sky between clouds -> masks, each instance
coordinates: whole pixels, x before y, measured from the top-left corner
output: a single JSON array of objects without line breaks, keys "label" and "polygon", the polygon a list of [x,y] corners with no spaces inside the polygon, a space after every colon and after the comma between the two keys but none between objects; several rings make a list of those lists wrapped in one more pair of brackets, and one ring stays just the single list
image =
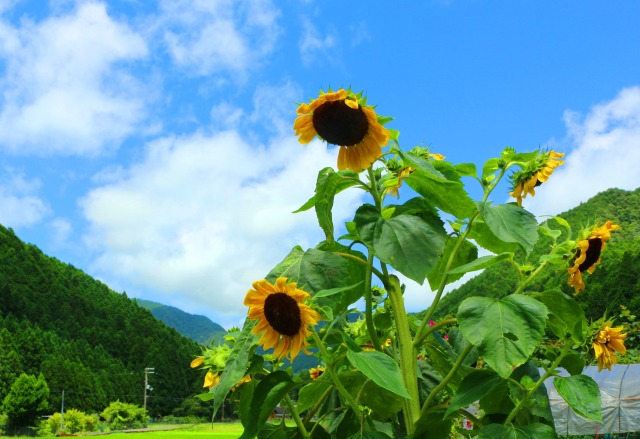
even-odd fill
[{"label": "sky between clouds", "polygon": [[[556,4],[443,1],[408,2],[400,5],[373,2],[235,1],[217,0],[140,2],[136,1],[0,0],[0,222],[50,255],[70,263],[127,295],[157,301],[208,316],[225,327],[241,324],[247,311],[241,302],[252,281],[262,278],[296,245],[310,248],[323,238],[312,212],[291,214],[312,195],[318,169],[336,165],[337,151],[317,141],[302,147],[292,132],[296,103],[315,97],[320,88],[347,86],[365,90],[379,113],[396,118],[389,126],[401,131],[400,143],[405,150],[423,143],[455,163],[472,161],[479,166],[509,145],[523,151],[543,147],[567,152],[565,165],[523,205],[537,215],[560,213],[610,187],[634,189],[640,186],[640,63],[637,55],[639,3],[628,1],[610,7],[595,1]],[[346,191],[338,197],[333,215],[336,225],[351,219],[362,198],[358,191]],[[430,289],[409,283],[407,293],[408,309],[416,311],[430,304]],[[495,202],[507,202],[506,188]]]}]

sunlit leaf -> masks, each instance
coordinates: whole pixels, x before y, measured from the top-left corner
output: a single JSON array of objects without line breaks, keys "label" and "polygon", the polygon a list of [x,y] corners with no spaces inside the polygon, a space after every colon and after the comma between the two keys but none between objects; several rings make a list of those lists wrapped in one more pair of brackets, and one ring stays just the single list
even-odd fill
[{"label": "sunlit leaf", "polygon": [[567,377],[556,377],[554,380],[554,386],[560,395],[571,407],[576,413],[588,419],[602,422],[601,397],[600,390],[597,383],[591,377],[584,375],[575,375]]}]

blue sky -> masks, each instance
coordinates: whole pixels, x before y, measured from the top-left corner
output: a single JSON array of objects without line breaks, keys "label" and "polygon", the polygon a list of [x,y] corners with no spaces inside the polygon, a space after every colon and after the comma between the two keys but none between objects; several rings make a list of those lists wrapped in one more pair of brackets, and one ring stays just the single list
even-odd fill
[{"label": "blue sky", "polygon": [[[308,101],[322,88],[348,86],[364,91],[379,113],[395,117],[388,127],[401,130],[400,142],[404,150],[423,143],[453,162],[483,162],[509,145],[519,150],[550,148],[566,152],[566,164],[523,205],[538,215],[563,212],[610,186],[633,190],[640,185],[640,25],[640,1],[430,1],[412,2],[342,1],[115,0],[107,2],[74,0],[0,0],[0,222],[50,255],[70,263],[129,296],[154,300],[207,316],[225,326],[241,323],[247,311],[241,302],[252,281],[263,277],[294,245],[313,246],[322,238],[312,213],[290,214],[312,194],[318,168],[336,166],[337,150],[317,142],[302,147],[291,130],[297,102]],[[350,219],[361,198],[357,191],[341,194],[335,208],[336,224]],[[410,310],[422,309],[431,301],[428,287],[409,284],[407,299]],[[496,202],[507,202],[507,193],[496,194]]]}]

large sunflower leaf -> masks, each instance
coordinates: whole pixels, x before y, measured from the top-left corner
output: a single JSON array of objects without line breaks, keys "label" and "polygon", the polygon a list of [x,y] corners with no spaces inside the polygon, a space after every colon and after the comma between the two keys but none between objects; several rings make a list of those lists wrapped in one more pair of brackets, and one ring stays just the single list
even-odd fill
[{"label": "large sunflower leaf", "polygon": [[448,417],[458,409],[467,407],[479,400],[498,386],[504,379],[493,371],[488,369],[476,369],[463,378],[457,391],[454,395],[445,414],[445,418]]},{"label": "large sunflower leaf", "polygon": [[364,287],[361,281],[365,275],[365,265],[335,253],[347,253],[354,257],[366,260],[362,254],[351,250],[337,243],[332,245],[322,244],[318,248],[305,250],[298,246],[294,247],[288,256],[267,275],[266,279],[273,283],[278,277],[286,277],[291,281],[297,282],[297,286],[313,296],[320,291],[338,288],[346,288],[342,293],[319,298],[318,303],[320,307],[330,306],[334,315],[341,314],[350,305],[359,299],[364,294]]},{"label": "large sunflower leaf", "polygon": [[449,213],[459,219],[470,218],[476,210],[475,204],[466,191],[455,168],[446,161],[429,161],[411,154],[402,154],[403,161],[416,169],[404,179],[408,186],[444,212]]},{"label": "large sunflower leaf", "polygon": [[245,375],[249,365],[249,361],[257,343],[257,338],[250,332],[258,321],[246,319],[243,328],[236,341],[229,355],[229,359],[221,376],[220,380],[213,390],[214,400],[214,408],[213,417],[221,406],[226,396],[229,392]]},{"label": "large sunflower leaf", "polygon": [[523,426],[507,426],[500,424],[490,424],[481,429],[478,435],[478,439],[556,439],[557,437],[554,429],[548,425],[540,423],[535,423]]},{"label": "large sunflower leaf", "polygon": [[600,390],[597,383],[591,377],[584,375],[575,375],[567,377],[556,377],[554,380],[554,386],[560,395],[571,407],[576,413],[588,419],[602,422],[601,397]]},{"label": "large sunflower leaf", "polygon": [[495,206],[490,203],[479,203],[478,208],[486,224],[494,235],[503,242],[513,242],[518,244],[524,249],[527,254],[530,253],[538,238],[538,225],[534,215],[519,206],[515,204],[504,204]]},{"label": "large sunflower leaf", "polygon": [[507,242],[503,241],[496,236],[481,217],[478,217],[474,222],[468,238],[476,242],[480,246],[495,254],[508,253],[514,253],[520,250],[521,248],[516,242]]},{"label": "large sunflower leaf", "polygon": [[583,327],[588,325],[584,311],[575,299],[557,290],[544,291],[546,292],[532,294],[531,297],[545,304],[548,308],[550,312],[549,317],[549,327],[558,338],[563,339],[568,336],[575,335],[574,340],[578,343],[583,343],[582,333],[574,334],[573,330],[578,323],[582,323]]},{"label": "large sunflower leaf", "polygon": [[464,300],[458,310],[458,323],[463,334],[479,351],[488,365],[505,378],[511,374],[513,367],[523,364],[529,357],[542,339],[548,312],[546,306],[533,298],[521,295],[511,295],[499,299],[484,297],[471,297]]},{"label": "large sunflower leaf", "polygon": [[360,184],[357,173],[350,170],[346,170],[335,172],[330,166],[319,171],[316,184],[315,195],[296,211],[294,213],[301,212],[315,206],[318,223],[324,232],[329,243],[334,242],[334,228],[332,216],[332,211],[335,195],[340,192],[350,187]]},{"label": "large sunflower leaf", "polygon": [[347,353],[347,357],[352,365],[359,370],[368,378],[381,387],[402,397],[410,399],[410,396],[406,389],[399,366],[392,358],[385,354],[375,351],[363,351],[357,352],[350,350]]},{"label": "large sunflower leaf", "polygon": [[456,267],[447,272],[451,275],[461,275],[465,273],[475,271],[482,270],[491,266],[506,259],[513,257],[513,253],[508,252],[493,256],[483,256],[476,259],[466,264]]},{"label": "large sunflower leaf", "polygon": [[381,261],[390,265],[401,273],[421,284],[429,273],[438,262],[438,257],[444,245],[446,233],[441,224],[434,224],[431,218],[425,219],[416,215],[402,214],[386,219],[380,214],[374,206],[366,204],[358,209],[355,216],[355,221],[359,236],[368,247],[372,248]]},{"label": "large sunflower leaf", "polygon": [[[458,237],[450,237],[446,242],[442,255],[438,258],[438,262],[435,267],[431,271],[427,277],[432,290],[436,290],[439,286],[445,274],[444,271],[453,250],[458,242]],[[478,248],[469,241],[464,240],[460,246],[451,266],[453,268],[466,264],[474,260],[478,257]],[[447,284],[454,282],[461,278],[465,274],[451,274],[451,271],[447,277]]]},{"label": "large sunflower leaf", "polygon": [[250,412],[254,416],[248,416],[245,420],[244,431],[239,439],[245,439],[254,438],[270,416],[277,405],[288,392],[296,385],[287,372],[281,371],[275,371],[261,379],[260,383],[255,387],[250,404]]},{"label": "large sunflower leaf", "polygon": [[358,370],[353,370],[340,373],[339,378],[348,393],[352,395],[354,399],[359,398],[358,402],[372,410],[379,419],[388,419],[394,417],[402,408],[404,399],[395,393],[388,390],[374,382]]},{"label": "large sunflower leaf", "polygon": [[444,410],[422,412],[415,424],[415,431],[412,436],[409,437],[412,439],[447,439],[450,437],[453,420],[451,419],[444,419]]}]

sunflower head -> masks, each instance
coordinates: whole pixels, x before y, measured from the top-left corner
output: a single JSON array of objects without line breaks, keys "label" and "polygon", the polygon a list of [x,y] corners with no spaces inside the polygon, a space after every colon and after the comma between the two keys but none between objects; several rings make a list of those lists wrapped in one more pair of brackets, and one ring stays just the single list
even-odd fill
[{"label": "sunflower head", "polygon": [[612,321],[605,321],[595,335],[592,342],[595,358],[598,364],[598,372],[605,368],[611,370],[612,365],[617,363],[616,353],[623,354],[627,353],[624,344],[624,340],[628,334],[622,332],[625,327],[611,327]]},{"label": "sunflower head", "polygon": [[297,110],[298,116],[294,123],[294,129],[300,143],[307,144],[317,136],[329,143],[340,146],[338,165],[339,170],[350,169],[356,172],[360,172],[370,167],[376,160],[382,156],[382,147],[386,146],[390,139],[390,134],[381,122],[386,118],[379,118],[376,114],[374,108],[366,105],[366,99],[362,97],[362,93],[355,94],[349,90],[340,89],[337,91],[321,92],[319,96],[308,104],[300,104]]},{"label": "sunflower head", "polygon": [[533,160],[529,161],[526,166],[523,167],[521,171],[517,172],[511,177],[513,188],[509,195],[516,198],[518,205],[522,206],[522,199],[528,195],[535,196],[535,188],[546,182],[556,168],[565,163],[560,158],[564,157],[564,153],[558,153],[552,150],[551,151],[538,153]]},{"label": "sunflower head", "polygon": [[582,238],[577,241],[574,256],[568,269],[569,278],[568,283],[575,288],[575,296],[585,289],[585,286],[582,273],[586,271],[592,274],[601,260],[601,254],[611,236],[611,232],[616,230],[620,227],[608,220],[602,227],[595,226],[589,231],[584,231],[580,234]]},{"label": "sunflower head", "polygon": [[311,295],[296,287],[296,282],[287,282],[287,278],[280,276],[273,285],[266,280],[260,280],[253,283],[253,288],[248,290],[243,303],[249,307],[248,318],[259,321],[252,331],[255,335],[262,334],[259,343],[266,350],[274,347],[274,354],[278,359],[287,356],[292,362],[301,350],[308,354],[305,348],[307,344],[306,339],[311,333],[307,326],[315,326],[321,318],[319,314],[303,302]]},{"label": "sunflower head", "polygon": [[324,372],[325,370],[325,368],[321,366],[316,367],[318,368],[310,368],[309,370],[310,378],[314,380],[318,379]]}]

